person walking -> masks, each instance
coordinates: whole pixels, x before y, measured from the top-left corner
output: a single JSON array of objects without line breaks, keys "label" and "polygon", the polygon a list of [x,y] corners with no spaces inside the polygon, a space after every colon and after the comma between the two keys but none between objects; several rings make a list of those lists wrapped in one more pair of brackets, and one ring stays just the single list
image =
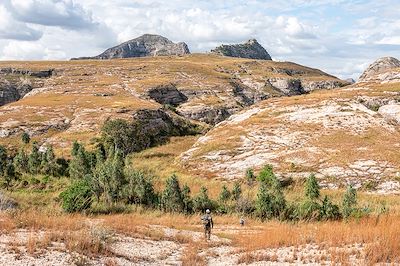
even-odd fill
[{"label": "person walking", "polygon": [[210,210],[208,209],[207,209],[205,214],[202,219],[204,228],[205,238],[206,240],[210,240],[211,236],[211,230],[213,227],[213,222]]}]

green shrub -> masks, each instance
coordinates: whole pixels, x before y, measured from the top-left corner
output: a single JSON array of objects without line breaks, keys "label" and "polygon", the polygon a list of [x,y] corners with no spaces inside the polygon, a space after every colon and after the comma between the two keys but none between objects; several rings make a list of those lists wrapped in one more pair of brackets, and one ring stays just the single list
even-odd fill
[{"label": "green shrub", "polygon": [[171,177],[166,180],[166,185],[161,197],[161,206],[164,211],[171,212],[182,212],[184,208],[184,204],[181,190],[178,179],[175,174],[171,176]]},{"label": "green shrub", "polygon": [[60,194],[60,197],[62,201],[62,207],[64,211],[72,213],[73,212],[80,212],[90,208],[92,203],[92,192],[89,186],[85,180],[79,180],[70,185],[65,191]]},{"label": "green shrub", "polygon": [[320,220],[337,220],[341,218],[341,214],[339,208],[339,206],[335,205],[328,196],[325,196],[322,203],[320,213]]},{"label": "green shrub", "polygon": [[223,203],[225,203],[230,200],[231,197],[231,193],[226,186],[227,185],[223,185],[223,186],[219,195],[219,200]]},{"label": "green shrub", "polygon": [[201,187],[199,194],[194,197],[193,202],[194,210],[198,212],[203,212],[207,209],[213,210],[216,206],[215,207],[216,204],[209,198],[207,188],[205,187]]},{"label": "green shrub", "polygon": [[310,200],[314,200],[319,198],[320,194],[320,188],[318,183],[314,174],[311,174],[307,179],[305,185],[305,196]]},{"label": "green shrub", "polygon": [[355,189],[350,185],[347,189],[343,197],[342,207],[343,209],[343,214],[344,218],[348,218],[349,217],[356,211],[357,199],[357,194]]},{"label": "green shrub", "polygon": [[30,141],[30,137],[28,133],[26,132],[24,132],[23,134],[22,132],[21,139],[24,144],[28,144]]},{"label": "green shrub", "polygon": [[232,194],[231,192],[232,199],[236,200],[236,201],[241,197],[242,191],[241,186],[239,182],[235,182],[234,187],[233,185]]},{"label": "green shrub", "polygon": [[153,185],[153,177],[145,174],[145,173],[129,168],[126,168],[125,173],[126,183],[123,188],[123,198],[130,204],[138,204],[155,207],[158,203],[158,195],[155,193]]},{"label": "green shrub", "polygon": [[272,165],[268,165],[270,164],[266,165],[265,165],[260,172],[257,178],[259,182],[263,183],[267,183],[267,185],[271,185],[269,184],[268,183],[270,178],[274,176],[273,169]]}]

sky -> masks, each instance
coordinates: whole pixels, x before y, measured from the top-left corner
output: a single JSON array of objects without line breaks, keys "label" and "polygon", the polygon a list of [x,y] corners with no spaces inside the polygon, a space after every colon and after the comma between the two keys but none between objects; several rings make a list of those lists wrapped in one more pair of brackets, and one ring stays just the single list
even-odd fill
[{"label": "sky", "polygon": [[240,0],[170,0],[166,1],[152,0],[0,0],[0,60],[64,60],[74,57],[98,55],[108,48],[146,33],[163,35],[175,42],[185,41],[192,52],[206,52],[221,44],[241,43],[249,39],[256,38],[276,61],[290,61],[320,69],[341,78],[357,78],[367,66],[378,58],[385,56],[400,57],[400,0],[288,0],[282,1],[250,0],[246,1]]}]

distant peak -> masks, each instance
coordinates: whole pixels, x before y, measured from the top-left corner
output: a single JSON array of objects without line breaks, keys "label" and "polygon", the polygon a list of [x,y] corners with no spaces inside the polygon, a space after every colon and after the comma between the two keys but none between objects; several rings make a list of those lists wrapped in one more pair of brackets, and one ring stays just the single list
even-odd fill
[{"label": "distant peak", "polygon": [[268,60],[272,60],[271,57],[265,49],[260,45],[256,39],[251,39],[241,44],[222,45],[210,51],[213,53],[218,54],[225,56],[244,58],[257,59]]},{"label": "distant peak", "polygon": [[389,57],[383,57],[378,59],[370,65],[368,67],[359,78],[359,82],[364,82],[368,80],[372,77],[376,75],[395,68],[399,68],[400,66],[400,61],[397,59],[393,57],[387,56]]}]

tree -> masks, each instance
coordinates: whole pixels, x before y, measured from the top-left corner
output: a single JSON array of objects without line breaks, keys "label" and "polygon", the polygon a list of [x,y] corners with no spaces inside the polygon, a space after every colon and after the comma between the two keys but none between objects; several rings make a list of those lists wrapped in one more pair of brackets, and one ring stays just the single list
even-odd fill
[{"label": "tree", "polygon": [[130,204],[140,204],[148,206],[156,206],[157,196],[154,190],[152,179],[152,177],[144,174],[143,172],[137,171],[131,168],[127,168],[125,171],[125,176],[127,181],[123,189],[123,194],[124,196]]},{"label": "tree", "polygon": [[272,202],[271,196],[268,191],[267,186],[265,183],[261,183],[257,195],[256,203],[255,204],[257,215],[263,220],[268,219],[272,217]]},{"label": "tree", "polygon": [[166,185],[161,197],[161,202],[162,208],[164,211],[171,212],[182,212],[184,208],[184,204],[181,190],[178,179],[175,174],[171,176],[171,177],[166,180]]},{"label": "tree", "polygon": [[22,141],[25,145],[29,143],[30,141],[30,137],[28,133],[27,132],[23,132],[21,136],[21,139]]},{"label": "tree", "polygon": [[12,181],[15,180],[16,176],[14,165],[10,162],[8,162],[6,168],[4,175],[4,179],[7,190],[10,186]]},{"label": "tree", "polygon": [[314,174],[312,174],[307,178],[305,186],[305,196],[310,200],[314,200],[319,198],[320,194],[320,188],[318,183]]},{"label": "tree", "polygon": [[108,201],[109,203],[115,202],[120,198],[121,194],[121,189],[125,182],[125,178],[123,170],[124,170],[124,162],[122,154],[118,149],[114,154],[113,158],[108,158],[106,162],[103,164],[105,168],[104,171],[105,175],[103,177],[103,184],[105,184],[105,187],[104,191],[106,192]]},{"label": "tree", "polygon": [[13,161],[16,171],[21,174],[23,173],[27,173],[29,172],[28,161],[28,156],[23,148],[20,148],[18,152],[14,158]]},{"label": "tree", "polygon": [[0,145],[0,176],[4,174],[6,170],[7,166],[7,151],[5,147]]},{"label": "tree", "polygon": [[81,143],[80,145],[77,141],[74,141],[72,147],[71,151],[71,155],[74,157],[77,156],[78,152],[78,151],[81,147]]},{"label": "tree", "polygon": [[242,191],[241,186],[239,182],[235,182],[234,186],[233,187],[232,192],[231,194],[233,199],[237,201],[241,196]]},{"label": "tree", "polygon": [[207,209],[213,209],[213,203],[210,199],[208,195],[208,191],[206,187],[202,186],[198,195],[197,194],[193,201],[195,211],[203,212]]},{"label": "tree", "polygon": [[325,195],[324,200],[323,198],[320,214],[320,221],[321,219],[332,220],[336,220],[340,219],[341,215],[340,211],[338,206],[333,203],[329,197]]},{"label": "tree", "polygon": [[193,202],[190,196],[191,191],[188,185],[185,184],[182,189],[182,194],[183,208],[185,213],[187,214],[192,213],[193,209]]},{"label": "tree", "polygon": [[343,211],[343,215],[346,219],[347,218],[352,215],[352,214],[355,210],[355,206],[357,205],[357,197],[356,190],[351,186],[353,185],[349,185],[343,197],[343,203],[342,201]]},{"label": "tree", "polygon": [[55,154],[54,153],[53,147],[51,145],[47,147],[46,151],[42,157],[41,166],[41,172],[44,174],[53,176],[57,176],[58,174],[58,168],[59,168],[57,163]]},{"label": "tree", "polygon": [[221,202],[226,203],[231,197],[231,193],[226,186],[227,185],[223,185],[223,186],[219,195],[219,199]]},{"label": "tree", "polygon": [[[90,163],[89,162],[85,149],[83,145],[78,144],[73,146],[73,150],[70,154],[74,154],[72,159],[69,165],[69,173],[71,178],[79,179],[82,178],[91,173]],[[78,149],[75,153],[74,149],[77,147]]]},{"label": "tree", "polygon": [[268,219],[274,217],[281,218],[284,213],[286,206],[286,201],[282,189],[280,182],[274,174],[267,176],[261,184],[257,196],[256,205],[256,209],[258,214],[261,219]]},{"label": "tree", "polygon": [[28,164],[29,172],[32,174],[38,174],[40,169],[41,159],[41,154],[40,154],[38,146],[36,142],[34,142],[32,146],[32,149],[30,154],[28,158]]},{"label": "tree", "polygon": [[255,177],[254,170],[252,168],[248,168],[246,171],[245,176],[248,186],[253,186],[253,184],[254,184],[256,180],[256,175]]}]

